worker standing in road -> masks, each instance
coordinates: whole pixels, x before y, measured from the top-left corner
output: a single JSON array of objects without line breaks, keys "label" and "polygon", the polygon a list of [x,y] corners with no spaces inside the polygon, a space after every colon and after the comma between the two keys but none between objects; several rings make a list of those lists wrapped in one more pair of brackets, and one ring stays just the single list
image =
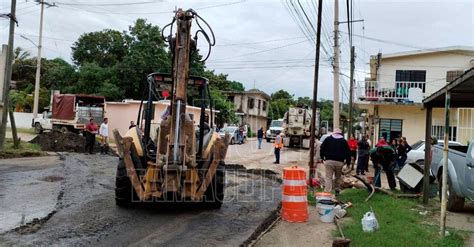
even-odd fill
[{"label": "worker standing in road", "polygon": [[93,154],[94,152],[94,148],[96,140],[97,129],[97,125],[94,123],[94,119],[92,118],[90,118],[90,120],[88,124],[87,124],[85,128],[86,138],[86,143],[85,148],[86,152],[89,152],[89,154]]},{"label": "worker standing in road", "polygon": [[261,149],[261,147],[263,139],[263,128],[260,128],[257,132],[258,145],[258,149]]},{"label": "worker standing in road", "polygon": [[280,131],[277,131],[276,134],[274,145],[274,151],[276,162],[275,160],[274,164],[280,164],[280,152],[282,147],[283,149],[283,137],[282,139]]},{"label": "worker standing in road", "polygon": [[[342,182],[342,169],[345,163],[349,166],[351,161],[351,157],[349,147],[347,142],[344,138],[340,129],[336,128],[331,135],[326,138],[321,145],[320,149],[320,153],[321,157],[325,162],[325,168],[326,172],[325,181],[325,191],[330,192],[335,189],[336,196],[339,195],[340,190],[340,186]],[[335,175],[335,185],[333,185],[333,178]]]},{"label": "worker standing in road", "polygon": [[100,125],[99,132],[101,139],[101,154],[107,154],[108,152],[108,118],[104,118],[104,120],[102,124]]},{"label": "worker standing in road", "polygon": [[358,146],[357,140],[353,137],[355,136],[351,135],[348,141],[349,149],[350,147],[351,162],[350,169],[351,171],[354,170],[354,165],[356,161],[357,157],[357,144]]}]

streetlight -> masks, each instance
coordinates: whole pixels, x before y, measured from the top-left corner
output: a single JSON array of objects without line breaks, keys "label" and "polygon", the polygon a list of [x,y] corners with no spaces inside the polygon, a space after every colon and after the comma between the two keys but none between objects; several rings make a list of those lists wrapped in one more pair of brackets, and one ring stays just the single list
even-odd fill
[{"label": "streetlight", "polygon": [[38,48],[37,63],[36,75],[35,82],[34,101],[33,112],[33,116],[32,123],[33,123],[35,118],[37,118],[38,112],[39,96],[41,69],[41,56],[42,40],[43,24],[44,6],[47,5],[47,7],[53,7],[57,6],[54,3],[52,4],[40,0],[36,0],[37,3],[41,5],[40,21],[39,40],[37,47]]}]

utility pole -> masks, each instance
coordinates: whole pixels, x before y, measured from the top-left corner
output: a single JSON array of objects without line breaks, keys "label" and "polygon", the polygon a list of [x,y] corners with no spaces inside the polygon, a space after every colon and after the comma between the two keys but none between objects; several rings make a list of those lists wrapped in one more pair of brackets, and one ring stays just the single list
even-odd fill
[{"label": "utility pole", "polygon": [[338,31],[339,23],[339,0],[335,0],[334,18],[334,50],[333,73],[333,92],[334,90],[333,99],[333,132],[337,128],[339,128],[340,117],[339,102],[339,73],[340,75],[339,68],[339,56],[340,54],[338,41],[339,29]]},{"label": "utility pole", "polygon": [[43,1],[36,1],[41,5],[40,20],[40,25],[38,47],[37,62],[36,71],[35,84],[34,99],[33,116],[32,123],[36,117],[37,118],[38,113],[39,95],[40,82],[41,70],[41,59],[42,39],[43,24],[44,6],[45,2]]},{"label": "utility pole", "polygon": [[310,137],[310,159],[309,164],[310,170],[309,172],[310,186],[312,186],[312,180],[316,173],[316,166],[314,162],[315,148],[315,134],[316,128],[317,106],[318,80],[319,74],[320,47],[321,26],[322,12],[322,0],[318,0],[318,11],[317,34],[316,45],[315,60],[314,81],[313,90],[313,94],[311,124],[310,128],[311,132]]},{"label": "utility pole", "polygon": [[9,35],[7,56],[6,63],[5,77],[5,81],[3,85],[3,105],[1,121],[0,128],[0,150],[4,150],[6,130],[7,120],[7,116],[9,108],[9,92],[11,79],[12,69],[13,56],[14,38],[14,33],[16,18],[16,0],[11,0],[11,10],[9,15],[10,19]]},{"label": "utility pole", "polygon": [[35,82],[34,101],[33,114],[33,118],[37,118],[38,113],[39,101],[40,80],[41,74],[41,59],[42,43],[43,23],[44,9],[44,5],[47,5],[47,7],[52,7],[56,6],[55,3],[51,4],[44,1],[38,0],[36,0],[37,3],[41,5],[40,21],[40,25],[38,47],[37,61],[36,74]]},{"label": "utility pole", "polygon": [[355,56],[355,47],[353,46],[351,46],[350,56],[350,83],[349,102],[349,118],[348,125],[349,123],[348,130],[348,137],[354,133],[352,133],[353,123],[353,96],[354,82]]}]

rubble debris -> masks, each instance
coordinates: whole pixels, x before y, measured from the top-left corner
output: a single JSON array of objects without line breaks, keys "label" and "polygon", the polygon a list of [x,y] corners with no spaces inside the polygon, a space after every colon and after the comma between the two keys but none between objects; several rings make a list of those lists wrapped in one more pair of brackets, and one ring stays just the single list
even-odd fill
[{"label": "rubble debris", "polygon": [[[70,132],[63,133],[63,132],[56,130],[51,130],[53,131],[43,133],[38,135],[33,139],[29,142],[40,145],[43,151],[66,152],[76,152],[81,153],[85,152],[85,148],[86,138],[82,135]],[[100,148],[99,142],[96,142],[95,151],[98,152]]]}]

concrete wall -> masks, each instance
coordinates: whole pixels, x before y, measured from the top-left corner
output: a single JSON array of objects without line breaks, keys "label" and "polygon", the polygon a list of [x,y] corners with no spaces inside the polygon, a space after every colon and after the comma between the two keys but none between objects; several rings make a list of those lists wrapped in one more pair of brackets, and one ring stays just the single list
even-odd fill
[{"label": "concrete wall", "polygon": [[[411,105],[378,105],[378,113],[379,119],[397,119],[402,120],[402,136],[406,137],[409,143],[413,143],[417,141],[425,138],[425,129],[426,111],[421,106]],[[444,109],[440,108],[434,108],[432,114],[432,125],[444,126]],[[458,109],[452,108],[450,116],[450,126],[458,126]],[[374,139],[377,143],[380,128],[377,122],[374,127]],[[371,105],[363,108],[368,109],[370,115],[374,114],[374,110],[375,106]],[[458,140],[466,137],[460,136],[458,131]]]},{"label": "concrete wall", "polygon": [[[31,123],[32,125],[33,113],[14,112],[15,123],[17,128],[32,128]],[[11,127],[11,122],[9,116],[8,118],[7,127]],[[42,117],[42,114],[38,114],[38,117]]]},{"label": "concrete wall", "polygon": [[474,53],[470,56],[462,55],[468,52],[454,51],[453,52],[435,53],[389,58],[382,58],[381,66],[379,68],[378,80],[380,88],[395,88],[396,70],[426,70],[426,84],[425,97],[430,95],[438,90],[446,84],[446,77],[447,71],[467,69],[471,67],[470,61],[473,59]]}]

